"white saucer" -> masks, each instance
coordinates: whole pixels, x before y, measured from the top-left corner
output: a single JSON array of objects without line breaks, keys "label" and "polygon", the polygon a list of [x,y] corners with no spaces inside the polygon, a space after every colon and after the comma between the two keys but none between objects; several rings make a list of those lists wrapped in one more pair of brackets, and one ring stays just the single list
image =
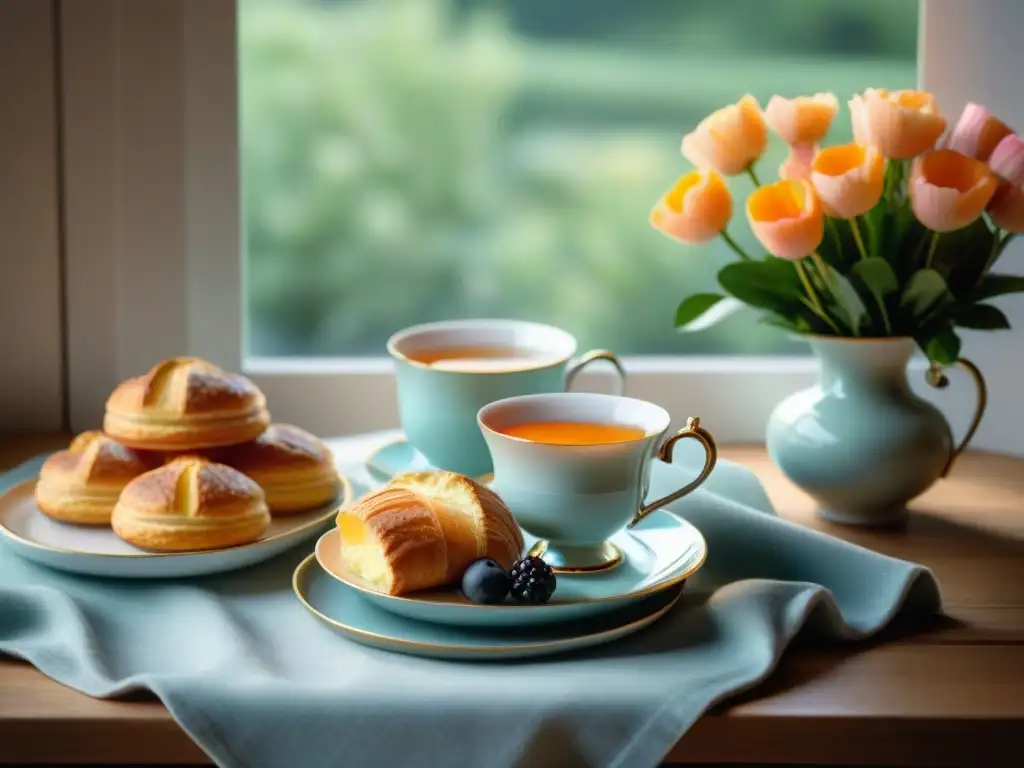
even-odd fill
[{"label": "white saucer", "polygon": [[10,548],[23,557],[48,567],[80,574],[120,578],[182,578],[235,570],[267,560],[322,531],[324,526],[333,521],[338,510],[351,501],[353,493],[348,479],[342,475],[342,492],[340,498],[330,505],[307,512],[275,518],[263,536],[252,543],[218,550],[178,553],[155,553],[139,549],[121,539],[108,527],[70,525],[51,520],[40,512],[34,498],[36,477],[19,483],[0,496],[0,534]]},{"label": "white saucer", "polygon": [[552,624],[496,629],[457,627],[408,620],[378,608],[367,600],[361,599],[361,593],[328,575],[310,554],[296,569],[293,576],[293,588],[297,597],[310,612],[344,637],[367,646],[404,653],[437,658],[466,660],[511,659],[549,655],[604,644],[637,632],[661,618],[676,604],[682,593],[681,587],[670,588],[612,613],[559,625]]},{"label": "white saucer", "polygon": [[[481,627],[518,627],[571,622],[622,609],[652,595],[683,583],[700,569],[707,555],[706,541],[695,527],[668,511],[660,510],[647,517],[631,531],[622,531],[611,540],[623,552],[624,562],[611,570],[585,574],[557,574],[557,589],[547,605],[519,605],[508,598],[504,603],[488,605],[471,602],[456,588],[423,591],[400,597],[381,594],[344,569],[340,554],[339,532],[334,527],[317,541],[315,556],[323,570],[378,607],[400,616],[438,624]],[[527,551],[536,540],[524,535]]]}]

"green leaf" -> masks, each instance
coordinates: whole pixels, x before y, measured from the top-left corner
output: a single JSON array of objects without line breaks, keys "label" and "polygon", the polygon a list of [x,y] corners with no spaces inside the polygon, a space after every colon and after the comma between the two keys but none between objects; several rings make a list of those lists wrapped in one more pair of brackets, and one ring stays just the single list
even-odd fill
[{"label": "green leaf", "polygon": [[851,269],[853,277],[860,282],[868,293],[873,297],[880,313],[884,330],[887,335],[892,335],[893,329],[887,309],[887,298],[896,294],[899,289],[898,279],[892,267],[885,259],[878,257],[874,257],[857,262]]},{"label": "green leaf", "polygon": [[798,316],[791,318],[769,313],[761,316],[757,319],[759,323],[779,328],[788,332],[802,335],[811,332],[812,328],[803,317]]},{"label": "green leaf", "polygon": [[965,328],[980,330],[998,330],[1010,328],[1009,320],[1001,310],[994,306],[985,304],[971,304],[962,307],[958,310],[955,319],[956,325]]},{"label": "green leaf", "polygon": [[950,232],[941,234],[938,238],[932,261],[932,267],[945,278],[948,287],[953,296],[959,300],[963,300],[973,294],[986,268],[994,243],[995,235],[983,218],[979,218],[966,227]]},{"label": "green leaf", "polygon": [[779,316],[792,319],[801,318],[811,332],[831,333],[828,326],[815,316],[805,303],[806,297],[793,263],[770,256],[761,261],[746,261],[730,263],[718,272],[718,282],[726,292],[745,304],[760,309],[764,309]]},{"label": "green leaf", "polygon": [[920,347],[929,360],[944,365],[953,365],[959,357],[961,345],[961,340],[952,327],[944,324],[928,334],[915,337]]},{"label": "green leaf", "polygon": [[897,292],[899,288],[898,279],[892,267],[884,258],[873,257],[868,259],[857,262],[852,268],[853,275],[860,279],[874,297],[886,297]]},{"label": "green leaf", "polygon": [[833,290],[833,295],[837,303],[836,308],[845,325],[853,331],[854,335],[858,335],[869,319],[867,308],[856,290],[847,278],[830,267],[829,272],[829,281]]},{"label": "green leaf", "polygon": [[971,296],[975,301],[1007,294],[1024,292],[1024,277],[1011,275],[989,273],[982,277]]},{"label": "green leaf", "polygon": [[906,310],[914,321],[922,322],[940,306],[953,300],[945,281],[939,273],[932,269],[923,269],[914,273],[907,284],[903,292],[900,303],[901,307]]},{"label": "green leaf", "polygon": [[[773,259],[764,261],[750,261],[729,263],[718,272],[718,281],[726,292],[745,303],[757,307],[774,311],[791,307],[794,303],[798,303],[803,293],[801,285],[792,264],[780,259]],[[784,310],[779,314],[789,315]]]},{"label": "green leaf", "polygon": [[743,303],[734,298],[710,293],[702,293],[689,296],[678,307],[675,320],[677,329],[688,332],[692,332],[704,330],[738,311],[744,307]]}]

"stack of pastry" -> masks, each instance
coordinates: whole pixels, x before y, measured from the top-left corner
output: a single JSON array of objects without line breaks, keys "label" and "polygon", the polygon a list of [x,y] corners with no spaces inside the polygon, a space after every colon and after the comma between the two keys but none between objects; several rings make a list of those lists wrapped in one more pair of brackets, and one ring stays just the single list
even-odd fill
[{"label": "stack of pastry", "polygon": [[68,448],[49,457],[42,467],[35,491],[41,512],[60,522],[109,526],[123,539],[142,548],[165,551],[196,551],[234,546],[260,539],[274,517],[324,507],[337,497],[341,483],[330,451],[322,441],[298,427],[271,423],[264,395],[249,379],[196,358],[175,358],[161,362],[144,375],[122,382],[108,398],[103,431],[90,431],[77,436]]}]

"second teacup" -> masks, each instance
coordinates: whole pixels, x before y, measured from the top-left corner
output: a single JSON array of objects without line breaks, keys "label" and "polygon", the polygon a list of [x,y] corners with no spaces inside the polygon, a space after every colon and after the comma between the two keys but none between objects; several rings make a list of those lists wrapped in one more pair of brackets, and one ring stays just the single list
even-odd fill
[{"label": "second teacup", "polygon": [[396,333],[388,342],[388,350],[395,359],[400,420],[408,441],[435,467],[477,477],[491,471],[491,458],[476,421],[479,409],[488,403],[513,396],[563,391],[570,386],[575,375],[592,362],[605,359],[614,365],[620,379],[620,391],[625,387],[625,371],[615,355],[605,350],[594,350],[574,359],[578,343],[570,333],[555,327],[532,322],[497,319],[474,319],[421,324]]},{"label": "second teacup", "polygon": [[[632,527],[650,513],[690,493],[704,482],[715,466],[718,452],[712,436],[694,418],[661,443],[672,422],[667,411],[652,403],[627,397],[584,393],[553,393],[508,398],[483,407],[478,414],[479,425],[492,457],[494,477],[491,487],[503,498],[523,530],[541,540],[533,550],[558,572],[603,571],[620,563],[622,555],[608,540],[625,527]],[[706,456],[704,467],[696,479],[675,492],[658,499],[647,501],[653,459],[671,463],[674,444],[687,437],[701,442]]]}]

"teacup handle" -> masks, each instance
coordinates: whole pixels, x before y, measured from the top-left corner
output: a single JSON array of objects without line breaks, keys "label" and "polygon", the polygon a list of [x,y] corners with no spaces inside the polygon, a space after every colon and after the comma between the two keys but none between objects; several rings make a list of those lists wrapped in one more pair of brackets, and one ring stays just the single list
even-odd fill
[{"label": "teacup handle", "polygon": [[[967,359],[961,358],[956,361],[957,366],[965,370],[971,377],[975,385],[977,396],[977,403],[971,424],[959,445],[955,446],[952,450],[940,477],[946,477],[961,454],[965,451],[979,426],[987,406],[987,389],[985,381],[979,369]],[[928,384],[937,389],[942,389],[948,386],[949,380],[938,364],[931,364],[926,373],[926,380]]]},{"label": "teacup handle", "polygon": [[613,352],[603,349],[595,349],[584,354],[568,366],[565,378],[565,389],[569,390],[574,379],[586,366],[596,361],[608,361],[614,366],[619,381],[618,394],[622,395],[625,391],[626,385],[626,371],[620,360]]},{"label": "teacup handle", "polygon": [[671,463],[675,444],[681,439],[690,438],[700,441],[705,450],[706,457],[704,467],[696,479],[677,491],[644,505],[626,528],[632,528],[649,514],[687,495],[700,486],[711,473],[717,463],[717,446],[711,434],[700,426],[699,418],[692,417],[687,420],[687,425],[667,439],[658,450],[657,458],[666,463]]}]

